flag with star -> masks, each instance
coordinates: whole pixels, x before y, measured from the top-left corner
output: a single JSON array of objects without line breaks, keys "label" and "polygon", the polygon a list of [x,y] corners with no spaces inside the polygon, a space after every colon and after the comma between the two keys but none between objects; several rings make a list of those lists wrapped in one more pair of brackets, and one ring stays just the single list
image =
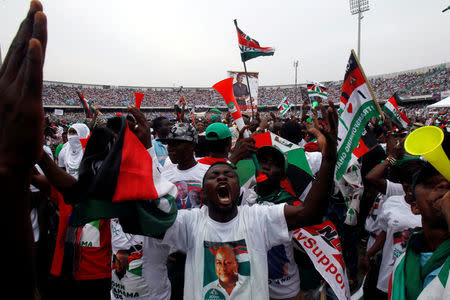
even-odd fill
[{"label": "flag with star", "polygon": [[353,152],[355,148],[359,146],[361,137],[370,119],[379,115],[379,110],[371,89],[370,84],[366,79],[365,75],[353,50],[352,51],[346,68],[340,100],[338,136],[338,156],[336,166],[336,179],[340,179],[346,171],[349,165],[358,158]]},{"label": "flag with star", "polygon": [[243,62],[259,56],[271,56],[275,53],[275,49],[271,47],[261,47],[258,41],[253,39],[242,31],[241,31],[237,25],[237,21],[234,20],[238,36],[238,41],[239,47],[241,54],[241,58]]}]

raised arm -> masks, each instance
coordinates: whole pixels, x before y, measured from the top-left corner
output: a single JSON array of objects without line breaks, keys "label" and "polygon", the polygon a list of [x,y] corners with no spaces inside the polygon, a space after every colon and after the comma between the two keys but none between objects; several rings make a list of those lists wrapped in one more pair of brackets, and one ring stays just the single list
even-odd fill
[{"label": "raised arm", "polygon": [[[32,248],[32,233],[29,215],[28,195],[31,171],[42,150],[44,131],[44,113],[42,103],[42,87],[43,67],[47,36],[46,17],[42,11],[42,6],[40,2],[32,1],[27,16],[22,23],[15,37],[0,69],[0,189],[2,193],[0,208],[3,232],[2,237],[2,245],[8,245],[14,248],[14,254],[21,259],[3,259],[3,267],[9,273],[3,286],[11,286],[16,283],[19,277],[21,288],[15,290],[15,299],[34,299]],[[7,247],[3,247],[2,256],[7,258],[10,253]]]},{"label": "raised arm", "polygon": [[329,101],[329,106],[326,117],[327,123],[327,128],[322,132],[315,128],[312,131],[323,146],[322,151],[322,159],[321,166],[318,172],[318,176],[313,183],[310,191],[306,197],[304,204],[299,206],[292,206],[286,205],[284,211],[287,224],[290,230],[314,224],[320,222],[321,217],[327,208],[328,200],[332,190],[334,179],[334,173],[337,156],[337,130],[338,118],[337,113],[331,101]]},{"label": "raised arm", "polygon": [[404,152],[402,143],[397,143],[392,132],[393,127],[392,122],[388,117],[386,117],[384,123],[387,131],[386,136],[386,140],[387,144],[386,149],[387,156],[386,160],[382,162],[377,165],[367,174],[365,178],[370,184],[374,186],[377,191],[384,194],[386,193],[387,183],[385,175],[387,168],[395,164],[398,159],[400,159]]}]

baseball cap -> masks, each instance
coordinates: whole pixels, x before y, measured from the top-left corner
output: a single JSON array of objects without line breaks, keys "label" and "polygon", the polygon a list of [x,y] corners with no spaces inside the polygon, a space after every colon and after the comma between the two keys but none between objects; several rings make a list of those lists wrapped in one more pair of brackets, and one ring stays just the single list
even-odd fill
[{"label": "baseball cap", "polygon": [[172,126],[166,138],[160,140],[162,143],[166,143],[171,140],[185,141],[188,142],[197,143],[198,141],[198,134],[196,129],[189,123],[177,123],[173,126]]},{"label": "baseball cap", "polygon": [[206,128],[205,135],[205,139],[208,141],[215,141],[225,139],[232,136],[231,132],[227,125],[223,123],[213,123]]}]

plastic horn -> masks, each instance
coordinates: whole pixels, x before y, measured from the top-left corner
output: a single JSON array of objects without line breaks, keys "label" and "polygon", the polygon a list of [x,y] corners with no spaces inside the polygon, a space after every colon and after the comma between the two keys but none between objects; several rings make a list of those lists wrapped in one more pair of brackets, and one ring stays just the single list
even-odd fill
[{"label": "plastic horn", "polygon": [[424,126],[415,130],[409,134],[405,141],[405,150],[412,155],[419,155],[423,157],[432,164],[434,168],[448,180],[450,180],[450,161],[442,148],[442,144],[444,137],[444,133],[440,128],[433,126]]},{"label": "plastic horn", "polygon": [[[233,91],[233,77],[231,77],[220,81],[213,85],[213,87],[216,91],[220,93],[224,100],[232,117],[236,124],[239,131],[245,126],[243,119],[235,98]],[[255,165],[256,171],[260,171],[260,167],[256,157],[253,153],[252,158]],[[249,137],[248,129],[244,133],[244,137],[247,138]]]}]

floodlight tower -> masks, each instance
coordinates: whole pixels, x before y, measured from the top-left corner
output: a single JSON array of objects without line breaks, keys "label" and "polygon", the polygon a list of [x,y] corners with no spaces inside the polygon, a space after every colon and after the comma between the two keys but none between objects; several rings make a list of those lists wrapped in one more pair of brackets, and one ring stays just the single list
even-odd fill
[{"label": "floodlight tower", "polygon": [[361,28],[361,23],[362,17],[363,19],[362,13],[369,10],[369,1],[367,0],[349,0],[350,6],[350,10],[352,15],[358,14],[358,42],[357,55],[359,60],[361,60],[360,53],[360,48]]}]

